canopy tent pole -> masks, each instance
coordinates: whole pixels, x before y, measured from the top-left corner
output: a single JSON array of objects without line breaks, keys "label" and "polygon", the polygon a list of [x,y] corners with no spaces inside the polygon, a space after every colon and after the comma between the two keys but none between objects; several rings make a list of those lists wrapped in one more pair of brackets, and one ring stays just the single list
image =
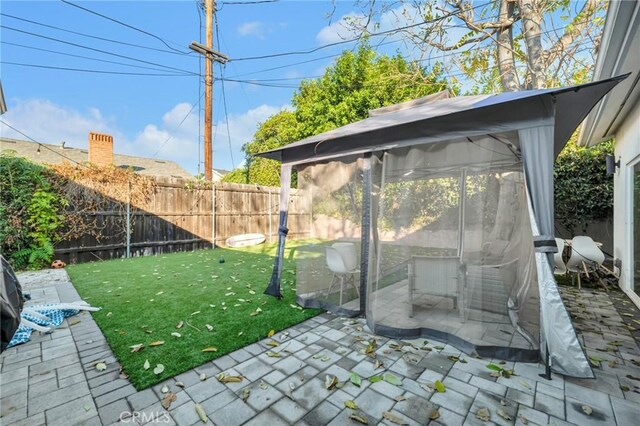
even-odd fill
[{"label": "canopy tent pole", "polygon": [[457,255],[461,260],[464,252],[464,230],[465,226],[466,204],[466,188],[467,168],[463,168],[461,172],[459,189],[460,187],[459,198],[459,216],[458,239],[458,248]]},{"label": "canopy tent pole", "polygon": [[359,304],[360,315],[365,315],[366,310],[367,290],[368,262],[371,225],[371,206],[372,190],[371,167],[371,153],[364,156],[363,167],[363,188],[362,211],[361,236],[361,254],[360,277],[360,306]]},{"label": "canopy tent pole", "polygon": [[283,264],[285,242],[288,231],[287,225],[289,200],[291,181],[291,164],[282,164],[281,169],[280,213],[278,233],[279,234],[278,245],[272,275],[269,284],[264,293],[278,298],[282,298],[280,287],[280,282]]}]

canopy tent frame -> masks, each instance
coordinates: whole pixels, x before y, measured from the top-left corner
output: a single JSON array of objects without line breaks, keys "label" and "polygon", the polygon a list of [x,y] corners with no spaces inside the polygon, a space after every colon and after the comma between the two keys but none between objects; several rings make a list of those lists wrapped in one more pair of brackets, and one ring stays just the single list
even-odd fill
[{"label": "canopy tent frame", "polygon": [[[383,158],[379,194],[384,186],[388,170],[384,154],[402,148],[425,147],[424,158],[430,158],[429,147],[440,142],[447,143],[465,139],[473,146],[482,146],[473,142],[474,137],[489,137],[504,145],[511,156],[520,161],[524,177],[534,242],[540,301],[540,347],[534,351],[522,351],[505,348],[473,347],[479,355],[502,357],[506,359],[533,361],[542,357],[554,371],[568,376],[593,378],[593,372],[576,336],[550,270],[550,258],[556,249],[553,234],[553,161],[576,127],[598,101],[626,76],[566,88],[506,93],[490,96],[463,97],[440,100],[379,115],[257,155],[282,161],[279,242],[272,277],[265,293],[281,298],[279,287],[287,228],[288,195],[292,168],[354,158],[362,158],[362,209],[360,243],[361,260],[359,305],[357,310],[333,309],[337,314],[366,315],[370,300],[368,292],[371,250],[377,250],[374,256],[379,258],[381,250],[377,233],[375,198],[373,182],[372,159]],[[453,165],[448,173],[455,171],[460,176],[457,251],[461,257],[464,253],[464,235],[467,174],[476,172],[473,163],[467,167]],[[470,349],[465,339],[440,331],[420,328],[419,333],[427,332],[436,339],[441,334],[443,338],[461,349]],[[383,325],[372,324],[374,332],[400,337],[415,336],[416,330],[401,330]],[[516,132],[520,147],[515,146],[512,140],[498,136],[507,132]],[[519,301],[509,301],[516,310]],[[496,166],[496,161],[490,162],[487,167]],[[447,174],[445,167],[438,173]]]}]

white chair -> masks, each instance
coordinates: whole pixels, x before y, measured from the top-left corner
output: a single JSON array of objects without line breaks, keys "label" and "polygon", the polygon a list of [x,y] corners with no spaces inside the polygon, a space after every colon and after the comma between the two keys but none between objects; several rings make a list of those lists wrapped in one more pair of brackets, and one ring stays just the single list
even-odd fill
[{"label": "white chair", "polygon": [[[586,236],[577,236],[572,239],[571,246],[571,255],[566,265],[569,272],[577,275],[578,285],[578,289],[581,289],[581,280],[580,276],[583,272],[588,276],[589,271],[594,271],[604,262],[605,256],[590,237]],[[574,282],[572,274],[572,284]]]},{"label": "white chair", "polygon": [[565,247],[565,243],[564,239],[558,238],[556,236],[555,240],[558,248],[558,252],[554,254],[554,275],[565,275],[567,272],[567,267],[563,259],[563,252]]},{"label": "white chair", "polygon": [[330,294],[334,286],[339,280],[340,286],[339,304],[342,305],[343,294],[345,282],[350,282],[355,289],[357,294],[359,295],[359,290],[355,282],[354,274],[358,272],[354,264],[353,260],[349,257],[347,263],[337,248],[332,246],[330,247],[326,247],[326,259],[328,267],[333,274],[332,280],[327,292],[327,299]]}]

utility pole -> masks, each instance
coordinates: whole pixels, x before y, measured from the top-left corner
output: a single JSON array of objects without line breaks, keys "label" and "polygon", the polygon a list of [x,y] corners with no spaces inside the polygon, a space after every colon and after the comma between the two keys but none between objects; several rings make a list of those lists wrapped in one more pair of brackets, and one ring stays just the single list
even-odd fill
[{"label": "utility pole", "polygon": [[213,61],[224,63],[230,59],[226,56],[213,50],[213,16],[215,4],[215,0],[203,0],[205,4],[206,22],[206,46],[194,41],[190,44],[189,48],[205,56],[205,113],[204,148],[205,176],[206,180],[211,181],[213,176],[212,123],[213,80]]}]

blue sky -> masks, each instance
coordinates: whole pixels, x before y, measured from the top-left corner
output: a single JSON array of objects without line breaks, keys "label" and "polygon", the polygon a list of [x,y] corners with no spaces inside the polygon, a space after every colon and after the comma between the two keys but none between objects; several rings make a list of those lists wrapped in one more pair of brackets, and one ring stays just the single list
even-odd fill
[{"label": "blue sky", "polygon": [[[202,146],[203,100],[199,103],[203,90],[199,75],[202,65],[199,55],[187,49],[190,42],[203,40],[204,16],[199,13],[196,0],[160,1],[71,1],[76,5],[127,24],[135,30],[61,1],[3,1],[0,12],[0,70],[8,111],[1,119],[38,141],[86,148],[88,131],[111,133],[114,137],[116,153],[175,160],[193,174],[203,171]],[[217,14],[219,42],[214,38],[214,47],[232,59],[224,68],[215,67],[215,76],[230,79],[225,84],[227,114],[225,115],[220,80],[214,84],[214,168],[231,169],[243,160],[242,145],[250,140],[259,123],[288,106],[300,79],[320,76],[342,50],[354,48],[354,42],[323,48],[323,46],[353,37],[342,25],[345,18],[363,16],[354,1],[296,1],[282,0],[259,4],[232,4],[249,0],[219,0]],[[368,27],[375,32],[390,30],[416,22],[416,9],[384,1],[375,3],[387,8]],[[418,53],[408,47],[398,35],[386,38],[374,37],[371,42],[379,51],[392,54],[399,50],[406,58],[417,58]],[[449,41],[457,41],[466,30],[453,28],[446,31]],[[1,124],[0,133],[7,137],[25,138]],[[453,68],[454,61],[442,52],[437,58]],[[585,3],[581,1],[570,3],[573,15]],[[307,51],[318,48],[314,53],[277,55],[284,52]],[[489,0],[477,0],[474,7],[488,4]],[[266,55],[271,58],[254,59]]]},{"label": "blue sky", "polygon": [[[2,119],[38,141],[57,144],[64,140],[69,146],[86,147],[87,133],[92,130],[114,134],[116,153],[146,156],[175,160],[192,173],[202,171],[199,137],[202,133],[197,112],[204,104],[196,105],[203,90],[198,76],[200,61],[187,47],[192,40],[201,41],[200,16],[194,0],[179,1],[75,2],[77,4],[158,36],[164,40],[174,51],[157,39],[59,1],[2,1],[1,20],[1,76],[9,111]],[[257,124],[288,105],[299,78],[319,76],[333,59],[325,56],[337,54],[348,45],[320,50],[313,54],[294,55],[264,59],[231,61],[223,70],[216,66],[214,75],[234,79],[278,80],[257,83],[288,87],[269,87],[248,83],[226,82],[225,87],[231,144],[228,137],[220,82],[216,82],[214,89],[214,168],[230,169],[242,161],[241,145],[251,139]],[[245,5],[219,3],[218,19],[220,42],[215,48],[235,59],[299,50],[308,50],[339,39],[327,16],[334,8],[330,1],[281,1],[272,3]],[[153,74],[180,74],[169,76],[104,74],[22,66],[14,64],[119,72]],[[353,2],[337,2],[333,22],[352,11]],[[105,41],[36,24],[43,24],[96,37],[106,38],[138,45],[143,48]],[[2,136],[23,138],[3,126]],[[95,60],[62,55],[33,48],[84,56]]]}]

